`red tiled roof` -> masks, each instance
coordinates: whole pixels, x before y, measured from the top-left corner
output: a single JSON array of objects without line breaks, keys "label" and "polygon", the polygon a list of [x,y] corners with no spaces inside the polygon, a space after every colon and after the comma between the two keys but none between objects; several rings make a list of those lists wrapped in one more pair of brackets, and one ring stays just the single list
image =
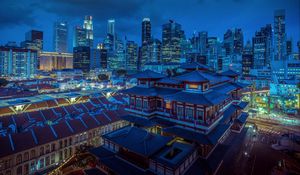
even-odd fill
[{"label": "red tiled roof", "polygon": [[104,114],[99,114],[95,116],[96,120],[98,120],[100,123],[100,125],[105,125],[111,122],[110,121]]},{"label": "red tiled roof", "polygon": [[0,137],[0,151],[1,149],[0,154],[0,158],[8,155],[13,154],[13,152],[9,138],[9,136],[4,136],[6,137]]},{"label": "red tiled roof", "polygon": [[8,114],[12,114],[13,113],[13,109],[12,111],[9,107],[2,107],[4,108],[0,108],[0,116],[3,115]]},{"label": "red tiled roof", "polygon": [[66,121],[63,120],[57,124],[53,125],[52,126],[57,135],[58,138],[62,138],[67,137],[73,134],[71,130],[67,124],[66,125]]},{"label": "red tiled roof", "polygon": [[56,103],[61,104],[69,104],[69,103],[66,99],[60,98],[55,100],[58,102]]},{"label": "red tiled roof", "polygon": [[0,122],[2,123],[2,127],[7,127],[11,124],[13,124],[13,121],[12,116],[2,116],[4,117],[0,117]]},{"label": "red tiled roof", "polygon": [[53,107],[57,106],[56,102],[53,100],[50,100],[46,101],[46,102],[48,106],[49,107]]},{"label": "red tiled roof", "polygon": [[32,135],[31,131],[25,131],[27,132],[16,133],[11,135],[12,137],[12,139],[14,144],[15,150],[13,151],[18,152],[32,148],[33,148],[36,144]]},{"label": "red tiled roof", "polygon": [[54,113],[53,109],[48,109],[40,111],[42,112],[46,119],[47,120],[51,120],[52,121],[58,118],[58,116]]},{"label": "red tiled roof", "polygon": [[13,117],[15,121],[17,126],[21,126],[26,123],[27,123],[29,119],[28,118],[26,113],[21,113],[23,114],[18,114],[13,116]]},{"label": "red tiled roof", "polygon": [[60,113],[62,116],[62,117],[66,115],[67,114],[63,107],[56,107],[58,108],[53,108],[56,113]]},{"label": "red tiled roof", "polygon": [[99,126],[98,125],[94,118],[89,115],[90,114],[86,114],[82,116],[82,119],[89,129],[95,128]]},{"label": "red tiled roof", "polygon": [[105,98],[107,97],[100,97],[99,100],[104,104],[110,104],[110,102]]},{"label": "red tiled roof", "polygon": [[73,130],[74,130],[74,133],[78,133],[83,132],[87,129],[86,128],[82,122],[78,119],[74,119],[72,120],[68,120],[68,122]]},{"label": "red tiled roof", "polygon": [[40,111],[33,111],[35,112],[30,112],[28,113],[31,119],[33,119],[37,122],[42,121],[44,121],[44,117],[43,119],[42,114]]},{"label": "red tiled roof", "polygon": [[33,130],[37,140],[38,144],[45,144],[50,142],[56,140],[55,136],[50,127],[50,126],[47,125],[42,127],[37,126],[33,127]]}]

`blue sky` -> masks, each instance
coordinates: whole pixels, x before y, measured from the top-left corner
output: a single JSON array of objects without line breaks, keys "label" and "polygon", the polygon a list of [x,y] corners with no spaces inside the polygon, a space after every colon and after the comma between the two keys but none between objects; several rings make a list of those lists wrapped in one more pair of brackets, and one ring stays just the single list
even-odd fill
[{"label": "blue sky", "polygon": [[152,33],[155,38],[161,39],[161,25],[171,19],[181,24],[188,38],[195,31],[208,31],[209,36],[216,36],[222,39],[226,29],[238,27],[243,29],[245,40],[251,39],[257,29],[269,23],[273,25],[274,20],[273,18],[274,10],[279,9],[286,9],[286,29],[288,38],[292,38],[294,43],[294,50],[296,50],[296,42],[300,40],[300,0],[183,0],[179,1],[173,0],[50,0],[46,1],[38,0],[0,0],[0,44],[4,44],[10,41],[14,41],[18,42],[23,41],[25,32],[31,29],[35,29],[44,31],[44,50],[52,51],[53,29],[53,23],[57,20],[65,20],[69,22],[69,50],[71,51],[73,28],[76,25],[82,25],[83,21],[84,15],[92,15],[94,20],[95,43],[101,42],[106,33],[107,25],[107,19],[112,18],[116,19],[116,32],[122,38],[126,36],[129,40],[133,40],[140,43],[141,39],[141,22],[144,17],[150,17],[152,25]]}]

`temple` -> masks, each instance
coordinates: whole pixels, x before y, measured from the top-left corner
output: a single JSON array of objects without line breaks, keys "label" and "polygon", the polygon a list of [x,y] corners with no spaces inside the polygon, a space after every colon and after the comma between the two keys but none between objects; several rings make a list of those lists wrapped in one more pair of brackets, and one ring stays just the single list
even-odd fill
[{"label": "temple", "polygon": [[[231,70],[225,72],[217,73],[211,72],[208,67],[195,64],[181,66],[183,70],[179,75],[170,77],[148,70],[138,73],[131,77],[137,79],[137,85],[131,88],[122,91],[129,99],[126,108],[128,115],[120,117],[129,123],[129,125],[109,133],[103,136],[104,143],[101,147],[95,148],[90,151],[97,159],[97,167],[105,173],[110,174],[188,174],[195,172],[199,174],[214,173],[220,164],[219,164],[222,159],[220,155],[220,145],[226,140],[229,135],[233,134],[238,135],[242,130],[249,115],[242,110],[247,106],[246,102],[241,101],[242,97],[242,91],[249,85],[238,82],[238,74]],[[214,163],[209,162],[211,156],[217,156]]]}]

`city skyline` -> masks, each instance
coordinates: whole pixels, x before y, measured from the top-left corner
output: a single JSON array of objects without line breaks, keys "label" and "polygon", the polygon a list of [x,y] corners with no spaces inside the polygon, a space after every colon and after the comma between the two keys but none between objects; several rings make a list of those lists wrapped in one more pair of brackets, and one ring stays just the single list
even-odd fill
[{"label": "city skyline", "polygon": [[[175,9],[184,5],[180,2],[174,2],[169,8],[167,1],[160,3],[156,1],[144,1],[144,3],[136,1],[129,1],[125,4],[117,1],[108,2],[96,1],[76,1],[69,5],[67,1],[55,1],[44,3],[42,6],[40,1],[27,1],[27,4],[12,15],[5,10],[15,11],[20,6],[12,1],[8,2],[4,1],[2,7],[1,21],[0,28],[1,37],[0,44],[3,45],[10,41],[21,42],[24,38],[24,33],[32,29],[44,31],[44,50],[49,51],[53,51],[53,25],[55,21],[60,20],[68,21],[69,25],[68,44],[68,51],[71,51],[73,40],[74,27],[82,24],[85,15],[89,15],[93,16],[94,30],[94,44],[100,43],[104,39],[107,32],[107,19],[115,19],[115,33],[124,40],[125,36],[141,45],[141,26],[143,18],[148,17],[151,19],[152,32],[153,37],[161,40],[162,30],[162,25],[172,19],[181,25],[188,39],[191,37],[193,32],[207,31],[209,36],[215,36],[223,41],[223,36],[227,29],[240,28],[243,30],[244,38],[244,44],[254,36],[255,32],[267,24],[271,24],[274,28],[274,18],[273,20],[274,11],[281,8],[286,10],[286,27],[287,39],[292,38],[293,42],[293,51],[295,51],[297,42],[300,38],[299,33],[299,26],[300,13],[298,7],[300,2],[295,0],[285,1],[275,1],[270,4],[268,0],[263,2],[255,1],[190,1],[184,3],[185,9],[179,11]],[[217,10],[204,10],[206,6]],[[109,11],[110,7],[114,7],[115,12]],[[252,9],[257,9],[261,8],[265,10],[256,10],[254,14]],[[100,13],[95,9],[106,9]],[[86,7],[85,10],[79,10],[81,6]],[[78,10],[76,14],[71,10]],[[17,15],[22,12],[26,15]],[[162,13],[160,9],[165,9]],[[235,12],[244,12],[242,13],[233,13]],[[199,17],[198,21],[195,16]],[[14,32],[14,35],[9,34]],[[215,22],[217,20],[222,22]]]}]

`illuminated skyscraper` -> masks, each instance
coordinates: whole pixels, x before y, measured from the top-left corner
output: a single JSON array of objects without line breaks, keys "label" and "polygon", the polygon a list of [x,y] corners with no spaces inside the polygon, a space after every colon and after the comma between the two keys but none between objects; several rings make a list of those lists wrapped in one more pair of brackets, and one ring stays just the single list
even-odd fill
[{"label": "illuminated skyscraper", "polygon": [[199,33],[199,47],[200,55],[204,56],[207,55],[207,44],[208,32],[204,31],[200,32]]},{"label": "illuminated skyscraper", "polygon": [[291,38],[287,40],[286,41],[286,53],[287,55],[291,55],[293,51],[293,49],[292,45],[293,47],[292,43],[292,39]]},{"label": "illuminated skyscraper", "polygon": [[264,27],[263,27],[258,31],[255,34],[255,35],[252,40],[253,47],[254,67],[256,69],[260,69],[265,66],[269,66],[272,58],[272,28],[270,24],[269,24]]},{"label": "illuminated skyscraper", "polygon": [[242,59],[242,72],[243,76],[248,75],[249,75],[250,69],[254,68],[253,67],[254,60],[253,59],[253,51],[250,41],[248,41],[243,50]]},{"label": "illuminated skyscraper", "polygon": [[63,53],[67,52],[68,48],[67,44],[68,36],[68,26],[67,22],[55,22],[54,25],[54,30],[53,45],[55,53],[56,52]]},{"label": "illuminated skyscraper", "polygon": [[86,36],[86,30],[79,26],[76,26],[74,29],[73,47],[88,46],[89,46],[88,43]]},{"label": "illuminated skyscraper", "polygon": [[165,62],[180,62],[181,54],[181,41],[184,35],[184,33],[182,29],[181,30],[181,25],[177,23],[172,20],[169,20],[169,22],[163,25],[162,26],[162,61]]},{"label": "illuminated skyscraper", "polygon": [[113,35],[114,37],[115,33],[115,19],[110,19],[108,20],[107,29],[107,33]]},{"label": "illuminated skyscraper", "polygon": [[276,10],[274,14],[274,59],[277,60],[281,60],[285,59],[286,55],[286,42],[285,23],[285,10]]},{"label": "illuminated skyscraper", "polygon": [[73,68],[76,69],[81,69],[85,74],[89,73],[90,69],[90,47],[82,46],[78,46],[80,47],[74,47],[73,50]]},{"label": "illuminated skyscraper", "polygon": [[34,43],[34,47],[30,48],[26,47],[29,49],[34,49],[40,51],[44,50],[43,49],[43,33],[44,32],[35,30],[31,30],[25,34],[25,41],[26,39],[25,43],[27,41],[32,42]]},{"label": "illuminated skyscraper", "polygon": [[128,70],[135,71],[137,70],[138,62],[138,45],[133,41],[126,41],[126,48],[125,52],[126,60],[126,69]]},{"label": "illuminated skyscraper", "polygon": [[87,42],[89,47],[92,48],[93,46],[93,27],[92,16],[85,16],[84,24],[83,25],[83,29],[87,30],[86,31],[86,36]]},{"label": "illuminated skyscraper", "polygon": [[152,39],[149,44],[149,62],[156,62],[160,63],[161,61],[161,41],[157,39]]},{"label": "illuminated skyscraper", "polygon": [[240,28],[236,28],[231,30],[232,29],[227,30],[225,34],[224,35],[223,44],[226,52],[226,56],[234,54],[241,54],[243,49],[243,33],[241,29]]},{"label": "illuminated skyscraper", "polygon": [[149,43],[151,39],[151,23],[149,18],[144,18],[142,22],[142,44]]}]

